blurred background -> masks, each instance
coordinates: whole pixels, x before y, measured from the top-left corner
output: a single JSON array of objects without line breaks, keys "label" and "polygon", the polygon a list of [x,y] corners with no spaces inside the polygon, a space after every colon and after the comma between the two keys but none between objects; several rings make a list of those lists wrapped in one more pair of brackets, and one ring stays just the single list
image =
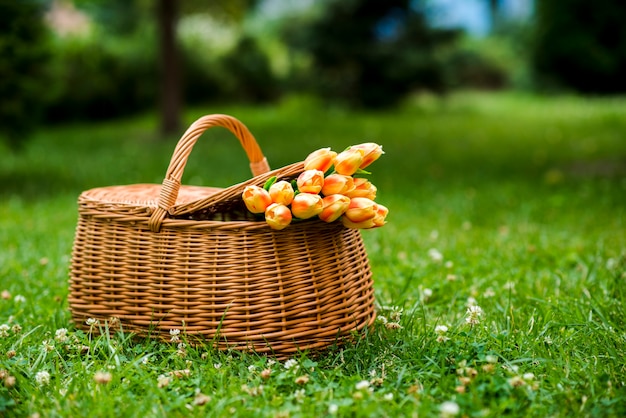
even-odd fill
[{"label": "blurred background", "polygon": [[182,132],[181,115],[187,107],[213,103],[271,104],[292,97],[309,97],[341,107],[360,109],[390,109],[423,94],[444,97],[457,90],[513,90],[544,94],[614,95],[626,92],[626,8],[621,0],[554,0],[547,2],[531,0],[261,0],[181,1],[165,0],[0,0],[0,139],[12,149],[18,149],[40,125],[119,118],[148,111],[159,111],[159,130],[165,136]]}]

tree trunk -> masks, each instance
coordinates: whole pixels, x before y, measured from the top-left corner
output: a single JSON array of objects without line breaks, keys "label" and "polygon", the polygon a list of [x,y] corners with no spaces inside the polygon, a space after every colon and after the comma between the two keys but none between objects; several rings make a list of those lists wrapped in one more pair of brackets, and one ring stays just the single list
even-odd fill
[{"label": "tree trunk", "polygon": [[489,4],[491,19],[491,31],[492,33],[498,29],[499,19],[499,12],[500,0],[489,0]]},{"label": "tree trunk", "polygon": [[159,28],[160,56],[160,97],[161,131],[162,136],[180,133],[181,95],[181,78],[180,63],[176,40],[176,26],[178,10],[178,0],[158,0],[157,9],[157,19]]}]

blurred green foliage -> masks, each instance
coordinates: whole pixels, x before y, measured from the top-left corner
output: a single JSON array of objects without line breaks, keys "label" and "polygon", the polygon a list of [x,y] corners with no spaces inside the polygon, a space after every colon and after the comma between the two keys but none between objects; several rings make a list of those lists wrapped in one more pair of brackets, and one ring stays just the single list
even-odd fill
[{"label": "blurred green foliage", "polygon": [[553,0],[536,2],[536,33],[532,58],[532,64],[540,82],[545,87],[563,87],[584,93],[626,93],[626,37],[626,8],[622,0],[599,0],[592,2],[584,0]]},{"label": "blurred green foliage", "polygon": [[368,107],[384,107],[396,104],[410,92],[420,88],[443,93],[447,88],[445,65],[440,56],[440,51],[454,42],[460,33],[449,29],[435,29],[428,26],[424,13],[413,2],[406,0],[397,0],[382,2],[374,0],[331,0],[320,13],[305,19],[293,19],[285,29],[284,41],[296,52],[309,56],[312,64],[299,77],[307,87],[319,95],[353,105]]},{"label": "blurred green foliage", "polygon": [[48,99],[46,64],[49,58],[47,29],[42,19],[43,11],[43,4],[36,0],[24,0],[17,2],[13,0],[0,0],[0,70],[0,136],[4,136],[12,148],[18,147],[23,137],[28,134],[38,119]]}]

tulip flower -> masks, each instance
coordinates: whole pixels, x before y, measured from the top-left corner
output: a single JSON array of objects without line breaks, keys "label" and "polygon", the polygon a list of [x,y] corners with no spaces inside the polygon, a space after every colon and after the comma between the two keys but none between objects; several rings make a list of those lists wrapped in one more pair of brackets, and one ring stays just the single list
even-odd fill
[{"label": "tulip flower", "polygon": [[323,201],[320,195],[307,193],[300,193],[295,196],[291,204],[291,209],[294,216],[301,219],[308,219],[321,213],[323,209]]},{"label": "tulip flower", "polygon": [[353,175],[360,167],[363,162],[363,154],[361,150],[352,148],[338,154],[335,159],[335,170],[337,173],[349,176]]},{"label": "tulip flower", "polygon": [[341,217],[341,221],[344,226],[348,228],[357,229],[371,229],[375,227],[376,226],[373,218],[365,221],[359,222],[354,222],[350,221],[345,215]]},{"label": "tulip flower", "polygon": [[271,197],[273,203],[279,203],[284,205],[288,205],[292,202],[294,195],[294,191],[292,186],[289,182],[285,181],[280,181],[271,185],[269,189],[269,193]]},{"label": "tulip flower", "polygon": [[251,185],[245,187],[242,195],[244,203],[249,211],[253,213],[264,213],[268,206],[272,203],[272,199],[268,191],[258,186]]},{"label": "tulip flower", "polygon": [[324,172],[328,171],[334,163],[334,160],[337,155],[337,153],[333,151],[329,148],[323,148],[309,154],[304,161],[304,170],[318,170]]},{"label": "tulip flower", "polygon": [[377,204],[376,214],[374,218],[374,221],[375,227],[381,227],[385,225],[386,221],[385,221],[387,214],[388,216],[389,209],[384,206],[380,204]]},{"label": "tulip flower", "polygon": [[273,203],[269,205],[265,212],[265,218],[266,222],[272,229],[277,230],[281,230],[287,227],[291,222],[292,218],[292,214],[288,207],[282,204],[278,203]]},{"label": "tulip flower", "polygon": [[301,173],[297,179],[297,184],[298,190],[302,193],[319,194],[324,184],[324,173],[319,170],[306,170]]},{"label": "tulip flower", "polygon": [[359,167],[361,170],[368,166],[375,161],[384,153],[381,146],[375,143],[364,143],[350,147],[350,149],[355,149],[359,150],[362,154],[363,161]]},{"label": "tulip flower", "polygon": [[332,222],[336,220],[345,213],[350,204],[350,200],[348,197],[338,194],[333,194],[335,195],[330,195],[323,198],[323,209],[319,216],[322,221],[328,222]]},{"label": "tulip flower", "polygon": [[321,192],[324,196],[328,196],[336,194],[340,194],[345,195],[349,192],[354,189],[354,179],[350,176],[339,174],[331,174],[324,179],[324,184],[321,190]]},{"label": "tulip flower", "polygon": [[345,195],[351,198],[360,197],[367,198],[371,200],[375,200],[377,192],[377,188],[368,180],[364,178],[357,178],[353,179],[354,187],[351,191],[346,192]]},{"label": "tulip flower", "polygon": [[354,223],[359,223],[370,220],[373,220],[376,215],[377,205],[375,202],[369,199],[360,197],[355,198],[351,199],[350,204],[348,208],[345,213],[345,217],[349,220]]}]

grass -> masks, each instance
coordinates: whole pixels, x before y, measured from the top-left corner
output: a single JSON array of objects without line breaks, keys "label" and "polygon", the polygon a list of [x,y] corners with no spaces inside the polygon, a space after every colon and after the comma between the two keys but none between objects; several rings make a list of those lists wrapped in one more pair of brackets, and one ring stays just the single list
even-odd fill
[{"label": "grass", "polygon": [[[303,352],[286,365],[258,355],[214,351],[208,348],[159,344],[149,340],[131,340],[129,334],[85,333],[73,328],[67,306],[67,271],[76,217],[76,196],[87,188],[115,184],[161,182],[175,140],[157,144],[150,135],[157,123],[152,115],[107,124],[62,126],[41,130],[19,155],[3,152],[0,168],[0,291],[6,290],[0,302],[0,390],[0,416],[280,416],[301,417],[338,416],[529,416],[626,416],[626,320],[624,283],[626,275],[626,102],[622,99],[541,98],[508,94],[458,94],[441,101],[421,96],[394,113],[351,113],[296,98],[274,108],[218,107],[189,111],[187,123],[205,113],[229,113],[242,119],[255,134],[274,168],[301,159],[309,152],[325,145],[337,149],[369,139],[383,144],[386,154],[372,166],[372,179],[379,189],[379,200],[391,209],[388,226],[363,233],[374,274],[379,316],[400,318],[401,329],[388,329],[381,320],[358,344],[317,355]],[[184,174],[186,184],[225,186],[248,178],[245,156],[228,132],[216,130],[201,137]],[[482,311],[475,324],[468,323],[468,305],[478,305]]]}]

